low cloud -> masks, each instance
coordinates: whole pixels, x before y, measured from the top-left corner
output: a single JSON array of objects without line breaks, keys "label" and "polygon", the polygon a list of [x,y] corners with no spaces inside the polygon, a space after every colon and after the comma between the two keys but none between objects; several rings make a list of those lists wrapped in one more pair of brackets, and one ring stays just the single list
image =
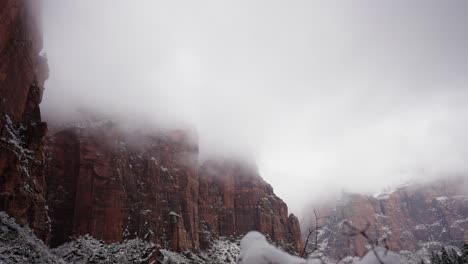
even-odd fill
[{"label": "low cloud", "polygon": [[262,175],[297,214],[309,201],[332,192],[349,191],[373,191],[414,178],[429,178],[442,175],[465,174],[468,168],[468,141],[466,137],[468,113],[468,52],[468,3],[464,1],[441,2],[437,1],[394,1],[384,4],[369,0],[338,4],[333,1],[299,1],[292,3],[281,1],[222,1],[172,1],[168,3],[149,1],[43,1],[44,50],[47,54],[50,70],[42,105],[44,116],[49,120],[68,120],[82,109],[168,126],[194,127],[198,132],[202,154],[219,153],[239,153],[256,157]]}]

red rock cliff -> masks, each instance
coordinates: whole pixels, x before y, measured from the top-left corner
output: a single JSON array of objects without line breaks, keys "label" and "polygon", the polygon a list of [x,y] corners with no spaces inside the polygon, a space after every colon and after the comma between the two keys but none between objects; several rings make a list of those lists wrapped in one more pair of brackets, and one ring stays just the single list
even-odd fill
[{"label": "red rock cliff", "polygon": [[416,251],[436,243],[443,245],[452,245],[461,246],[463,241],[468,241],[468,197],[463,179],[442,180],[432,184],[414,185],[399,188],[393,191],[375,196],[369,196],[357,194],[344,194],[338,204],[320,212],[321,216],[328,216],[323,224],[325,228],[320,232],[320,241],[323,250],[327,255],[338,259],[344,256],[362,256],[367,249],[367,243],[363,236],[350,237],[342,234],[348,230],[342,221],[348,221],[358,228],[364,228],[369,223],[367,234],[373,239],[380,240],[381,244],[385,240],[390,249],[397,251],[403,250]]},{"label": "red rock cliff", "polygon": [[47,128],[45,123],[41,121],[39,106],[41,101],[44,81],[47,77],[47,69],[46,60],[38,54],[42,48],[41,32],[37,25],[39,24],[33,12],[38,10],[37,1],[2,0],[0,4],[0,141],[0,209],[14,217],[18,223],[30,225],[38,237],[43,239],[47,237],[48,229],[45,202],[45,186],[44,177],[42,172],[44,160],[43,149],[43,139]]},{"label": "red rock cliff", "polygon": [[110,123],[94,127],[65,129],[48,138],[47,180],[50,189],[48,199],[53,224],[51,245],[58,245],[66,241],[71,237],[88,233],[99,239],[111,242],[137,236],[158,243],[164,247],[177,251],[196,250],[207,247],[211,238],[222,236],[240,236],[251,230],[258,230],[266,234],[274,241],[293,250],[298,250],[301,244],[298,220],[292,215],[288,217],[286,204],[274,194],[272,188],[260,177],[255,169],[244,164],[230,161],[218,162],[206,162],[199,170],[198,159],[198,145],[189,134],[178,131],[151,134],[123,132]]},{"label": "red rock cliff", "polygon": [[198,249],[198,148],[185,133],[176,131],[164,134],[149,135],[142,133],[123,133],[111,123],[91,128],[70,128],[59,132],[49,138],[47,177],[49,188],[48,202],[53,223],[51,245],[55,246],[67,241],[69,237],[88,234],[108,242],[120,241],[125,238],[140,237],[158,243],[164,247],[180,251],[191,249]]},{"label": "red rock cliff", "polygon": [[297,218],[292,214],[288,216],[288,210],[286,204],[274,194],[272,187],[261,178],[255,166],[242,162],[227,160],[211,160],[205,162],[200,169],[200,203],[199,208],[201,237],[202,245],[206,246],[211,239],[220,236],[231,236],[242,235],[251,230],[258,230],[267,236],[273,241],[287,248],[299,252],[301,245],[300,230]]},{"label": "red rock cliff", "polygon": [[[53,223],[51,241],[53,246],[63,243],[71,237],[88,233],[100,239],[110,242],[138,236],[178,251],[199,249],[200,240],[206,243],[205,223],[211,221],[220,227],[208,226],[215,236],[241,235],[252,229],[257,229],[269,235],[272,240],[298,250],[300,243],[299,228],[296,217],[287,215],[287,207],[273,192],[272,188],[261,179],[255,170],[236,163],[207,163],[203,168],[203,180],[199,180],[198,145],[187,133],[178,131],[153,134],[123,132],[110,123],[88,128],[67,128],[48,136],[47,151],[43,145],[47,127],[42,121],[39,107],[42,97],[44,82],[48,74],[46,59],[39,55],[42,48],[41,32],[37,18],[33,12],[39,10],[37,5],[41,1],[0,0],[0,210],[5,211],[21,224],[29,224],[39,238],[47,240],[50,230],[45,196],[47,191],[47,200]],[[205,202],[219,199],[226,207],[207,208]],[[218,176],[209,171],[209,166],[219,168]],[[211,196],[205,195],[207,189],[219,190]]]}]

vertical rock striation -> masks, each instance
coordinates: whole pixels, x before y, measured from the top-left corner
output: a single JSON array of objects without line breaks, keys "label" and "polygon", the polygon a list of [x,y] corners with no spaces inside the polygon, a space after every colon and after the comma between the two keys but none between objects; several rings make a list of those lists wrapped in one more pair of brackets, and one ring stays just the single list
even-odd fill
[{"label": "vertical rock striation", "polygon": [[53,225],[51,246],[60,245],[71,237],[88,234],[108,242],[116,242],[128,238],[140,237],[157,243],[167,248],[180,251],[191,249],[198,250],[198,158],[198,146],[192,142],[188,134],[178,131],[153,135],[134,133],[125,133],[118,129],[111,122],[100,126],[87,128],[71,128],[65,129],[48,138],[49,147],[47,169],[47,179],[50,191],[48,198]]}]

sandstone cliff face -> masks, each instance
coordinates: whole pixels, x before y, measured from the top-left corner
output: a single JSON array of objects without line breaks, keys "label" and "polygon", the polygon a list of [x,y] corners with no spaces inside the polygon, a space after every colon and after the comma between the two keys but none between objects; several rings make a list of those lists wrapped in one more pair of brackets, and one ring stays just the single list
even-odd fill
[{"label": "sandstone cliff face", "polygon": [[37,1],[3,0],[0,4],[0,141],[0,209],[15,217],[16,221],[22,224],[29,224],[39,238],[46,239],[48,231],[47,218],[45,203],[45,184],[42,170],[44,161],[43,148],[43,139],[47,129],[46,123],[42,122],[39,107],[41,101],[44,82],[47,77],[47,66],[45,58],[38,55],[42,47],[41,35],[35,15],[32,11],[37,9]]},{"label": "sandstone cliff face", "polygon": [[268,236],[271,240],[298,252],[301,246],[299,226],[297,218],[292,214],[288,216],[287,205],[273,193],[273,188],[260,177],[255,166],[233,161],[211,160],[204,163],[200,169],[200,203],[199,207],[201,236],[202,246],[206,246],[211,238],[221,236],[231,236],[242,235],[252,230],[257,230]]},{"label": "sandstone cliff face", "polygon": [[209,161],[199,168],[197,143],[190,134],[179,131],[167,131],[163,133],[149,134],[134,132],[124,132],[111,123],[107,123],[92,127],[63,129],[48,138],[48,144],[46,173],[49,191],[48,202],[53,223],[51,245],[55,246],[63,243],[71,237],[89,233],[96,238],[109,242],[115,242],[127,238],[139,237],[159,244],[163,247],[176,251],[193,250],[206,249],[213,238],[221,236],[239,236],[255,229],[269,235],[272,240],[293,250],[298,250],[301,244],[298,220],[292,215],[288,217],[286,204],[274,194],[272,189],[258,174],[256,170],[241,163],[222,161]]},{"label": "sandstone cliff face", "polygon": [[[219,163],[207,163],[200,179],[198,159],[198,145],[187,132],[169,131],[153,134],[138,132],[126,133],[109,123],[93,127],[60,129],[57,133],[49,134],[46,147],[44,141],[48,126],[42,121],[39,107],[42,97],[44,82],[48,75],[46,59],[38,55],[43,47],[38,20],[33,11],[37,12],[39,1],[15,0],[1,0],[0,8],[0,211],[4,211],[21,224],[28,224],[39,238],[49,243],[53,246],[59,245],[73,237],[89,233],[95,237],[112,243],[128,238],[140,237],[176,251],[199,250],[200,242],[207,243],[205,224],[210,222],[209,231],[214,233],[211,237],[242,235],[254,228],[269,235],[272,240],[297,250],[300,245],[299,224],[294,216],[287,216],[287,206],[273,194],[272,188],[261,179],[256,171],[239,164]],[[223,202],[224,209],[218,204],[212,208],[207,208],[205,202],[217,200]],[[217,169],[222,178],[208,171],[209,167]],[[205,193],[216,189],[212,197]]]},{"label": "sandstone cliff face", "polygon": [[328,210],[322,210],[320,214],[328,216],[320,233],[320,245],[326,255],[338,259],[344,256],[362,256],[367,250],[368,244],[363,236],[349,237],[342,233],[349,231],[343,223],[346,219],[358,228],[364,228],[366,224],[370,224],[367,234],[373,239],[379,240],[381,244],[386,243],[391,250],[398,251],[405,250],[416,251],[431,244],[452,245],[459,246],[464,241],[468,241],[468,200],[462,179],[455,179],[438,182],[430,185],[417,185],[402,187],[390,192],[381,194],[376,197],[356,194],[345,194],[336,206],[329,207]]},{"label": "sandstone cliff face", "polygon": [[129,238],[139,237],[158,243],[164,247],[179,251],[190,249],[198,250],[198,164],[197,160],[198,148],[186,134],[177,131],[166,134],[152,135],[129,133],[123,133],[111,123],[91,128],[70,128],[59,132],[48,139],[47,179],[49,190],[48,202],[53,223],[51,246],[60,245],[71,237],[89,233],[96,238],[109,242],[114,242]]}]

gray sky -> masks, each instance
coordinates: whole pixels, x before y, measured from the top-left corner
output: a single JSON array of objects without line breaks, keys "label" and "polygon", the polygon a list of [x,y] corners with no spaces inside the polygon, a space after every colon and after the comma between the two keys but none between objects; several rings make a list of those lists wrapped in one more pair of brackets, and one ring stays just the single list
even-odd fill
[{"label": "gray sky", "polygon": [[466,172],[468,168],[468,51],[468,1],[176,1],[101,1],[43,0],[44,49],[49,60],[50,77],[47,82],[42,108],[46,118],[68,118],[77,108],[90,108],[101,112],[140,118],[148,123],[194,127],[198,130],[202,153],[232,153],[250,155],[256,158],[262,175],[297,215],[308,202],[335,191],[377,191],[386,186],[417,178]]}]

